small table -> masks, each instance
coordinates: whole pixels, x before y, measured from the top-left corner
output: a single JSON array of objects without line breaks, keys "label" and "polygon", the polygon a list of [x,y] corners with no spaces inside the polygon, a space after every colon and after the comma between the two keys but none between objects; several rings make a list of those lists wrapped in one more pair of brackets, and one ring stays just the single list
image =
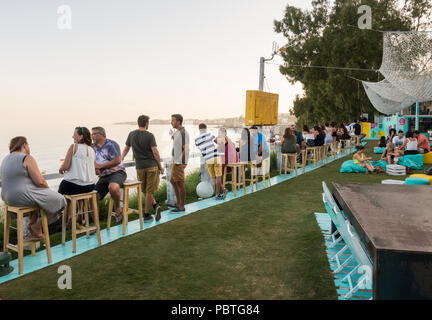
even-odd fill
[{"label": "small table", "polygon": [[432,186],[394,185],[349,183],[333,183],[333,192],[336,200],[346,214],[348,219],[356,230],[360,238],[371,257],[374,265],[373,276],[373,299],[432,299],[432,212],[430,205],[432,198]]}]

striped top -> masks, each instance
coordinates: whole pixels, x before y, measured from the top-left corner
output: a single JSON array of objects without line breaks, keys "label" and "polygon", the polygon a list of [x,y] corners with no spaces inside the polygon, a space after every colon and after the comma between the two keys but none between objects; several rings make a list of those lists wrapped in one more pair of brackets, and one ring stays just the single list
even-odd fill
[{"label": "striped top", "polygon": [[206,162],[213,159],[218,157],[218,153],[214,143],[215,137],[214,135],[208,132],[199,135],[195,140],[195,144],[200,150],[202,154],[202,155]]}]

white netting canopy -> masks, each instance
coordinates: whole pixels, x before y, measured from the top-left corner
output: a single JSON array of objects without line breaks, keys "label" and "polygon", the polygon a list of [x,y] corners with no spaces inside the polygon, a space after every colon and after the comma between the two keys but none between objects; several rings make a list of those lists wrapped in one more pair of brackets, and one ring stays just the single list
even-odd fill
[{"label": "white netting canopy", "polygon": [[383,55],[382,64],[379,70],[386,80],[377,83],[363,82],[367,94],[375,108],[381,112],[389,114],[398,112],[416,102],[428,101],[432,100],[432,32],[414,32],[387,32],[383,33]]},{"label": "white netting canopy", "polygon": [[399,90],[392,85],[386,80],[378,82],[372,82],[362,81],[364,88],[369,99],[375,108],[382,113],[387,114],[392,114],[410,106],[418,101],[414,97],[410,96]]}]

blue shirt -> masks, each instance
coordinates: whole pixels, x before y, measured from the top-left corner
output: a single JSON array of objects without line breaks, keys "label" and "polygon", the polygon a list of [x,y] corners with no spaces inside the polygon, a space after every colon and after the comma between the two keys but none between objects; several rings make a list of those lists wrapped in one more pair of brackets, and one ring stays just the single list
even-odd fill
[{"label": "blue shirt", "polygon": [[[104,164],[109,162],[122,155],[119,146],[114,140],[107,139],[103,146],[99,148],[97,144],[93,144],[96,154],[96,164]],[[125,172],[125,168],[121,162],[119,165],[110,168],[102,169],[100,176],[106,176],[121,170]]]},{"label": "blue shirt", "polygon": [[255,136],[251,135],[252,139],[253,138],[258,150],[259,150],[260,147],[262,143],[264,144],[262,150],[265,151],[270,151],[264,135],[263,134],[259,132],[257,136]]}]

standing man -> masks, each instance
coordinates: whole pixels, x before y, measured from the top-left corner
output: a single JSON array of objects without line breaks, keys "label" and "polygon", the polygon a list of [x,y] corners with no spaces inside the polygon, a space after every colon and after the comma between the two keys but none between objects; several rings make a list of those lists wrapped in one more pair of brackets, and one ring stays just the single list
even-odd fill
[{"label": "standing man", "polygon": [[126,157],[131,147],[136,161],[137,178],[141,183],[142,187],[142,191],[145,195],[144,221],[147,222],[154,220],[150,213],[151,206],[153,207],[156,221],[159,221],[161,217],[161,208],[155,200],[154,193],[158,190],[160,180],[159,175],[164,173],[164,169],[161,164],[160,155],[158,151],[154,135],[148,131],[149,123],[149,117],[145,115],[140,115],[137,120],[139,128],[129,133],[122,155],[122,161]]},{"label": "standing man", "polygon": [[[203,122],[199,126],[200,135],[195,139],[195,145],[200,149],[210,176],[215,183],[216,188],[215,192],[216,200],[224,200],[228,192],[225,188],[222,192],[222,184],[221,180],[222,176],[222,160],[219,156],[218,152],[215,146],[215,136],[209,132],[207,132],[207,127]],[[226,141],[222,141],[223,144]]]},{"label": "standing man", "polygon": [[118,223],[123,219],[123,213],[120,204],[120,189],[127,177],[125,168],[122,164],[120,146],[114,141],[106,138],[105,128],[100,127],[94,127],[92,130],[92,139],[94,143],[93,146],[96,153],[96,163],[95,167],[97,176],[99,174],[99,179],[94,189],[98,192],[97,196],[98,200],[103,199],[106,195],[109,192],[115,204],[116,220]]},{"label": "standing man", "polygon": [[360,143],[362,139],[366,137],[366,134],[362,133],[362,127],[359,120],[356,120],[353,126],[354,135],[360,137]]},{"label": "standing man", "polygon": [[170,181],[173,186],[175,193],[177,201],[176,206],[169,213],[181,213],[185,212],[185,200],[186,196],[185,179],[185,174],[184,172],[187,165],[189,152],[189,136],[186,130],[182,125],[183,119],[182,115],[178,114],[171,115],[171,125],[176,131],[173,136],[173,148],[172,153],[173,159],[171,175]]}]

